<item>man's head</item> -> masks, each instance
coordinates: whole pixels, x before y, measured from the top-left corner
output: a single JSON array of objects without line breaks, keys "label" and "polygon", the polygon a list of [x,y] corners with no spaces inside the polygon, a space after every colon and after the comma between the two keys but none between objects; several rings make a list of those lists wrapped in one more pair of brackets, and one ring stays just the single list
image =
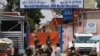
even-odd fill
[{"label": "man's head", "polygon": [[37,38],[36,34],[34,37]]},{"label": "man's head", "polygon": [[34,36],[34,39],[37,40],[37,36]]},{"label": "man's head", "polygon": [[60,46],[58,42],[56,45],[58,48]]},{"label": "man's head", "polygon": [[47,39],[50,39],[50,37],[49,35]]}]

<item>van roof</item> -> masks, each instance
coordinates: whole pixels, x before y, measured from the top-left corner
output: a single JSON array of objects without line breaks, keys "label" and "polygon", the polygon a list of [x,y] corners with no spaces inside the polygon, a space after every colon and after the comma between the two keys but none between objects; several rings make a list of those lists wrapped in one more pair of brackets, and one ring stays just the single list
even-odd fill
[{"label": "van roof", "polygon": [[90,33],[75,33],[75,36],[94,36]]}]

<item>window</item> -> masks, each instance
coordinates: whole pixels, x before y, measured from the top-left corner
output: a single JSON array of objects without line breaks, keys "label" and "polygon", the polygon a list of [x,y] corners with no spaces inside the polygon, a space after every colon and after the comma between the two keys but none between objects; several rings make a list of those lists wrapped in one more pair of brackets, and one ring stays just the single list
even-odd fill
[{"label": "window", "polygon": [[75,42],[78,43],[87,43],[91,37],[92,36],[80,36],[76,37],[76,38]]},{"label": "window", "polygon": [[18,23],[18,21],[2,21],[1,26],[1,31],[21,31],[21,24]]}]

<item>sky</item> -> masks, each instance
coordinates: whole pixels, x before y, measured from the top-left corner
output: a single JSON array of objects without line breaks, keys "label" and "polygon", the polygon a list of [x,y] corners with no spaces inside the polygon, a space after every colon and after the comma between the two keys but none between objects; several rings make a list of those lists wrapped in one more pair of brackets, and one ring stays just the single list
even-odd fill
[{"label": "sky", "polygon": [[[2,9],[3,6],[2,4],[6,5],[7,3],[6,0],[2,0],[2,1],[0,1],[0,9]],[[1,3],[3,3],[1,4]]]},{"label": "sky", "polygon": [[53,17],[51,11],[49,9],[45,10],[47,9],[43,9],[41,10],[42,14],[46,17],[43,19],[42,18],[40,24],[46,24],[51,21]]}]

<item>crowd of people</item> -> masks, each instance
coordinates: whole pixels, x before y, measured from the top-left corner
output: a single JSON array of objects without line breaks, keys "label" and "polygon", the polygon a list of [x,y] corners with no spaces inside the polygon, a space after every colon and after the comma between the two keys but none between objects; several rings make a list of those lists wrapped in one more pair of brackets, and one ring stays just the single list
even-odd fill
[{"label": "crowd of people", "polygon": [[[47,39],[45,43],[46,45],[43,47],[42,44],[39,42],[39,40],[38,40],[37,36],[34,37],[34,45],[35,45],[34,51],[33,49],[29,48],[26,50],[27,56],[32,56],[33,55],[33,56],[51,56],[52,53],[53,51],[55,53],[55,56],[60,56],[60,48],[59,48],[59,43],[57,43],[54,49],[52,48],[51,43],[52,43],[52,41],[48,35]],[[55,50],[54,50],[55,49]]]}]

